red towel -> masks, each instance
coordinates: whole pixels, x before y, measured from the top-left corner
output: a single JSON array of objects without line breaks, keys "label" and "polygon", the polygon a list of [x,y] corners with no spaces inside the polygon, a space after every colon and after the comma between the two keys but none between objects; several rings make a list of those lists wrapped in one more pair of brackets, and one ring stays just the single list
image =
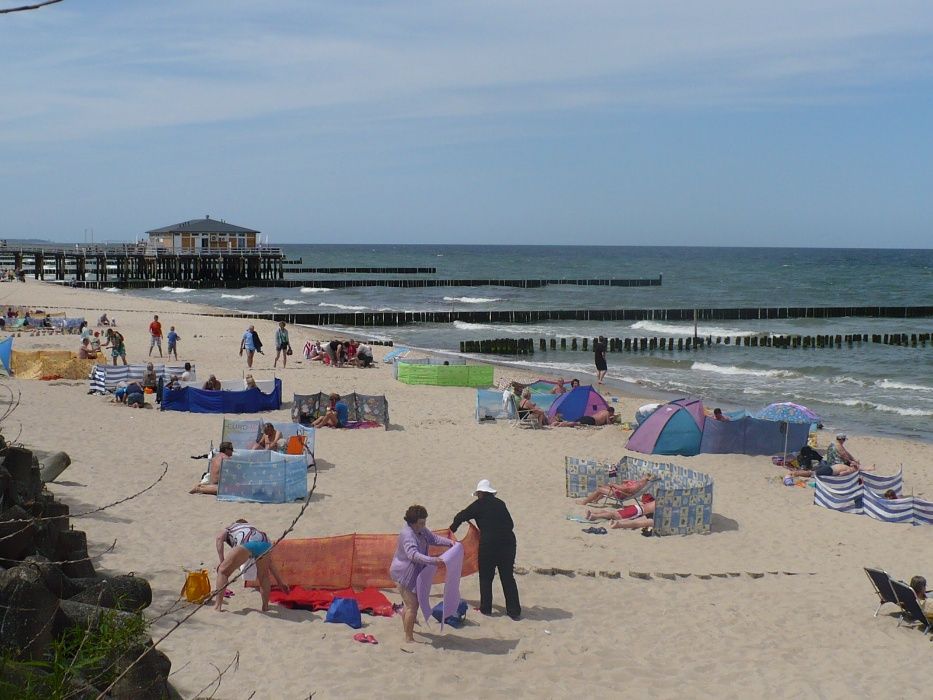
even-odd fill
[{"label": "red towel", "polygon": [[307,609],[312,611],[327,610],[335,598],[352,598],[357,600],[360,611],[379,616],[393,616],[392,604],[385,595],[375,588],[368,588],[358,592],[350,588],[337,590],[305,589],[299,586],[293,586],[288,594],[276,589],[271,590],[270,601],[290,608]]}]

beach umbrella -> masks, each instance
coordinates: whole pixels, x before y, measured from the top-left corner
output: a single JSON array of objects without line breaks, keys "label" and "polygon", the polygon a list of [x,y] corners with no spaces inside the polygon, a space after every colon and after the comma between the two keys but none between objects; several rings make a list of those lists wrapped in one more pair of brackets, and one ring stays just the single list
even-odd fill
[{"label": "beach umbrella", "polygon": [[809,408],[792,402],[779,402],[770,404],[755,414],[754,418],[784,423],[785,441],[783,456],[784,461],[786,461],[788,434],[787,423],[822,423],[822,418]]},{"label": "beach umbrella", "polygon": [[780,402],[770,404],[756,413],[753,417],[758,419],[790,423],[817,423],[822,422],[822,418],[812,410],[804,406],[791,402]]}]

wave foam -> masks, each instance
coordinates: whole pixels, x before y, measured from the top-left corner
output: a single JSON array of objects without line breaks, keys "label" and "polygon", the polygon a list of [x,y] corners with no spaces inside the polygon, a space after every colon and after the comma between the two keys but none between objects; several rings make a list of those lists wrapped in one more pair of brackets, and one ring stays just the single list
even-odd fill
[{"label": "wave foam", "polygon": [[933,410],[914,408],[900,407],[877,403],[862,399],[822,399],[827,403],[860,408],[888,413],[892,413],[903,416],[933,416]]},{"label": "wave foam", "polygon": [[[633,323],[629,328],[633,330],[641,330],[664,334],[690,336],[694,335],[693,325],[679,325],[647,320]],[[697,334],[701,336],[720,336],[741,337],[758,335],[753,331],[741,331],[713,326],[698,325]]]},{"label": "wave foam", "polygon": [[904,383],[899,382],[886,379],[882,379],[875,382],[875,387],[887,389],[898,389],[910,391],[924,391],[928,392],[933,391],[933,387],[927,386]]},{"label": "wave foam", "polygon": [[306,287],[301,287],[300,292],[305,294],[312,293],[319,293],[332,291],[328,288]]},{"label": "wave foam", "polygon": [[462,297],[454,297],[444,296],[442,300],[449,302],[456,302],[472,304],[491,303],[501,301],[503,300],[500,298],[493,298],[471,297],[464,296]]},{"label": "wave foam", "polygon": [[255,295],[247,295],[225,294],[220,294],[221,298],[225,298],[243,300],[247,300],[251,299],[255,297]]},{"label": "wave foam", "polygon": [[303,300],[289,299],[284,299],[283,302],[286,305],[295,305],[308,303]]},{"label": "wave foam", "polygon": [[693,362],[691,369],[725,375],[736,375],[766,377],[778,377],[785,378],[800,377],[798,373],[788,370],[764,370],[743,368],[734,366],[722,366],[710,363],[700,362]]},{"label": "wave foam", "polygon": [[122,291],[118,288],[111,287],[109,288],[104,288],[103,291],[108,292],[118,292]]},{"label": "wave foam", "polygon": [[320,302],[317,306],[324,307],[339,308],[339,309],[351,311],[359,311],[367,309],[367,307],[363,306],[345,305],[336,303],[332,303]]}]

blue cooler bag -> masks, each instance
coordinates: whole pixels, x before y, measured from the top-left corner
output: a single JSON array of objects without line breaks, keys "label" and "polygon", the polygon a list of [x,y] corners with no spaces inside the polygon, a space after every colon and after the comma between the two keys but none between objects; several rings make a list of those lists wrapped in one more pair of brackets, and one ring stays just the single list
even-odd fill
[{"label": "blue cooler bag", "polygon": [[358,629],[362,627],[361,616],[357,601],[351,598],[335,598],[327,611],[325,621],[332,623],[344,623],[354,629]]},{"label": "blue cooler bag", "polygon": [[[457,608],[455,615],[449,615],[443,623],[457,629],[462,627],[463,623],[468,607],[467,603],[461,600]],[[443,612],[443,602],[439,602],[432,610],[432,616],[440,623]]]}]

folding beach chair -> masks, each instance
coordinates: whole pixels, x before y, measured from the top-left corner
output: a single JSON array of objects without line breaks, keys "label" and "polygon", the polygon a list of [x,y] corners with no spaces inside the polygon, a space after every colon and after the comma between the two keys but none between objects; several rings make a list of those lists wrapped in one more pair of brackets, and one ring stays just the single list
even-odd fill
[{"label": "folding beach chair", "polygon": [[931,627],[931,623],[927,618],[912,588],[907,584],[901,581],[891,579],[891,584],[903,612],[902,616],[898,623],[898,627],[906,620],[920,623],[923,629],[924,634],[929,634]]},{"label": "folding beach chair", "polygon": [[[646,492],[657,478],[650,481],[640,488],[634,489],[622,489],[617,493],[610,491],[599,504],[602,507],[623,507],[624,501],[640,497],[642,493]],[[614,482],[612,485],[619,487],[623,486],[625,482]],[[618,464],[615,469],[618,470]]]},{"label": "folding beach chair", "polygon": [[874,614],[876,618],[882,606],[887,603],[899,604],[898,600],[892,585],[892,580],[888,573],[879,569],[863,567],[872,584],[880,600],[878,607]]},{"label": "folding beach chair", "polygon": [[534,414],[527,410],[523,410],[519,408],[519,402],[516,396],[512,395],[509,398],[516,416],[512,423],[512,427],[523,428],[539,429],[543,427],[538,419]]}]

